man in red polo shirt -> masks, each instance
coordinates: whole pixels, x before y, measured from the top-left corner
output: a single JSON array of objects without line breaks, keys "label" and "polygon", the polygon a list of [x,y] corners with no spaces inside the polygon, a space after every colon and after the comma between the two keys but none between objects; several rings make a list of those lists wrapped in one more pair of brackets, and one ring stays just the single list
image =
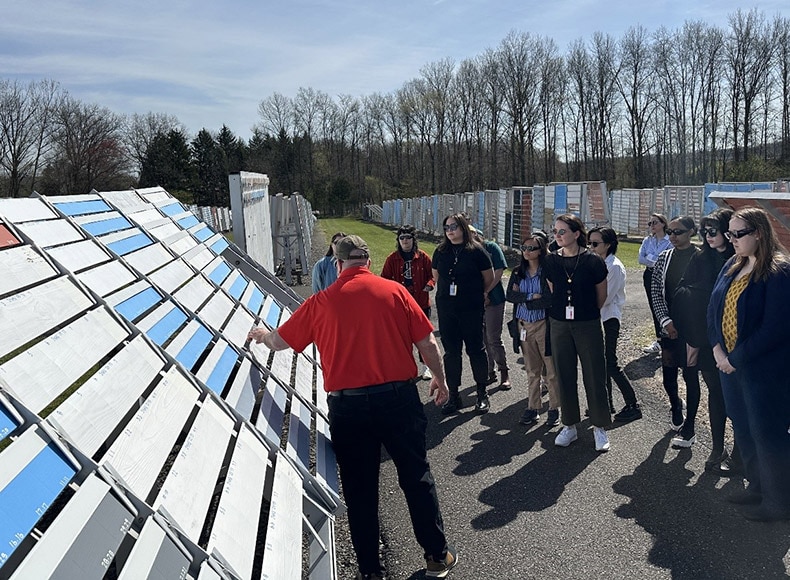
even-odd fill
[{"label": "man in red polo shirt", "polygon": [[444,404],[449,395],[438,346],[430,322],[406,288],[392,281],[381,278],[370,272],[369,247],[360,237],[351,235],[337,243],[336,256],[340,274],[336,282],[325,290],[308,298],[279,329],[270,332],[263,328],[254,329],[248,336],[274,350],[293,348],[298,353],[314,342],[321,355],[325,388],[328,392],[330,430],[344,492],[352,541],[357,556],[361,579],[384,579],[384,570],[379,559],[378,482],[382,443],[397,467],[400,485],[405,494],[417,540],[424,550],[427,577],[444,578],[457,561],[457,553],[447,545],[434,481],[427,458],[425,433],[427,421],[416,385],[417,370],[411,347],[416,346],[433,375],[428,389],[438,407]]}]

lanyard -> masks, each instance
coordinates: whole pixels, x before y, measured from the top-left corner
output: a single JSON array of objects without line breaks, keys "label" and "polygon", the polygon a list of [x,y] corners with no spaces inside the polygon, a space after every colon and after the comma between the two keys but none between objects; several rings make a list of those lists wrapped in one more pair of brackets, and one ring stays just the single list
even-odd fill
[{"label": "lanyard", "polygon": [[576,260],[572,271],[569,273],[565,266],[565,256],[562,257],[562,265],[564,273],[565,273],[568,285],[567,292],[567,301],[570,306],[572,299],[572,286],[573,278],[576,272],[578,266],[581,253],[586,250],[579,249],[579,250],[576,256]]}]

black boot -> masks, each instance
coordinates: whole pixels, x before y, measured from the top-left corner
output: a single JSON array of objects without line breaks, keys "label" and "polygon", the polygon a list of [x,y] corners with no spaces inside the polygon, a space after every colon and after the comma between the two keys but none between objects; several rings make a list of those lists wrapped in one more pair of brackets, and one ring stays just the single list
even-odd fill
[{"label": "black boot", "polygon": [[462,399],[458,391],[458,387],[448,389],[450,392],[448,400],[442,407],[441,411],[443,415],[448,415],[452,414],[456,412],[463,407]]},{"label": "black boot", "polygon": [[485,386],[477,386],[477,401],[475,405],[475,409],[478,413],[483,414],[488,413],[490,409],[490,404],[487,392]]}]

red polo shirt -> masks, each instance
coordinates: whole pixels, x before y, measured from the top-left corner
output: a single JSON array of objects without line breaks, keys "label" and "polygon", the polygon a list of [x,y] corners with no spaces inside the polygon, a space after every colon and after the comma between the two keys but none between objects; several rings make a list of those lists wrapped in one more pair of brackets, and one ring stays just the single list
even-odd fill
[{"label": "red polo shirt", "polygon": [[413,379],[417,373],[412,347],[433,331],[432,324],[405,287],[377,276],[364,267],[352,267],[342,272],[336,282],[324,290],[309,297],[278,330],[281,337],[295,351],[300,352],[310,344],[315,343],[321,355],[325,389],[331,391]]}]

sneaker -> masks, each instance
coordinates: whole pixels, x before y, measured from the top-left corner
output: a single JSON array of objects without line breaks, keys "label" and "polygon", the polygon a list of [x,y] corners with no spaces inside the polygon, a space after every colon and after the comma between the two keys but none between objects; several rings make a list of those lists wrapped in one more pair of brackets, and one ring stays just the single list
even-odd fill
[{"label": "sneaker", "polygon": [[595,442],[595,447],[596,451],[601,452],[607,452],[610,448],[610,443],[606,432],[603,428],[599,427],[594,427],[593,431]]},{"label": "sneaker", "polygon": [[527,408],[524,412],[519,422],[520,424],[524,425],[528,425],[537,422],[539,414],[537,410]]},{"label": "sneaker", "polygon": [[572,442],[576,441],[578,437],[577,433],[577,429],[575,425],[570,426],[564,426],[560,432],[555,439],[555,446],[565,447],[569,446]]},{"label": "sneaker", "polygon": [[549,409],[547,414],[546,425],[552,427],[558,425],[560,421],[559,409]]},{"label": "sneaker", "polygon": [[625,405],[619,412],[614,415],[614,421],[624,423],[640,419],[644,416],[638,403],[630,405]]},{"label": "sneaker", "polygon": [[441,559],[436,559],[431,556],[426,556],[426,577],[431,578],[445,578],[451,569],[456,565],[458,560],[457,553],[452,548],[448,546],[446,555]]},{"label": "sneaker", "polygon": [[684,404],[679,407],[671,409],[670,416],[670,425],[672,430],[676,431],[680,431],[684,424],[683,407],[685,406],[685,402],[681,400],[681,402]]},{"label": "sneaker", "polygon": [[476,404],[475,405],[475,409],[478,413],[483,414],[488,413],[490,409],[490,402],[487,394],[481,394],[483,395],[478,395]]},{"label": "sneaker", "polygon": [[652,344],[644,348],[643,347],[643,352],[647,354],[659,354],[661,351],[661,347],[659,342],[655,340]]},{"label": "sneaker", "polygon": [[696,436],[694,432],[693,425],[690,429],[688,425],[685,425],[676,436],[672,439],[671,443],[673,447],[684,448],[690,448],[696,441]]},{"label": "sneaker", "polygon": [[431,380],[433,376],[429,368],[426,366],[422,372],[420,377],[424,380]]},{"label": "sneaker", "polygon": [[447,415],[452,414],[456,412],[463,407],[462,399],[461,399],[460,395],[450,395],[448,401],[443,405],[441,410],[442,414]]}]

